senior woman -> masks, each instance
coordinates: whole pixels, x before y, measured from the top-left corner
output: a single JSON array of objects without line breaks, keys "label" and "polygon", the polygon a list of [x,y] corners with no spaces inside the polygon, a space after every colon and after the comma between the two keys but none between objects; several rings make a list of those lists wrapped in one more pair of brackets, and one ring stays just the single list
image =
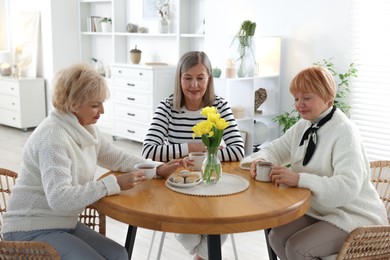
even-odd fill
[{"label": "senior woman", "polygon": [[[18,179],[9,199],[7,211],[4,215],[2,231],[5,240],[31,240],[48,242],[58,251],[62,259],[129,259],[125,248],[108,238],[94,231],[78,221],[78,215],[87,206],[106,196],[117,194],[122,190],[130,189],[146,180],[143,171],[135,170],[134,165],[145,160],[141,157],[126,153],[116,148],[108,141],[101,136],[95,125],[104,110],[103,103],[108,96],[108,89],[103,77],[97,74],[93,68],[85,64],[77,64],[59,72],[54,81],[53,110],[50,114],[33,132],[24,147],[23,156]],[[157,174],[166,177],[178,168],[186,165],[184,160],[175,160],[166,164],[158,163]],[[111,175],[98,180],[93,179],[98,165],[109,170],[125,172],[117,177]]]},{"label": "senior woman", "polygon": [[[159,161],[167,161],[176,158],[182,158],[192,152],[205,152],[206,148],[200,137],[194,139],[192,135],[192,127],[206,118],[200,114],[201,109],[207,106],[214,106],[222,118],[229,122],[229,126],[224,130],[222,138],[224,143],[218,151],[218,157],[223,161],[240,161],[244,155],[244,144],[234,117],[229,104],[225,99],[215,94],[213,77],[211,73],[212,69],[211,63],[206,53],[197,51],[191,51],[182,55],[178,63],[176,73],[174,91],[173,95],[163,99],[158,106],[154,114],[153,120],[143,143],[142,155],[147,158]],[[189,254],[194,255],[195,260],[207,259],[208,254],[207,249],[207,240],[206,235],[190,234],[176,234],[177,239]],[[221,243],[225,242],[227,235],[221,235]]]},{"label": "senior woman", "polygon": [[[310,189],[312,194],[311,206],[306,215],[288,224],[273,228],[269,235],[271,246],[281,260],[320,259],[327,256],[338,253],[348,233],[357,227],[367,225],[387,225],[387,215],[384,206],[370,180],[370,170],[369,165],[358,129],[344,113],[333,105],[336,92],[336,85],[330,72],[323,67],[315,66],[303,70],[296,75],[290,84],[290,91],[295,101],[295,107],[302,119],[292,127],[282,136],[260,151],[249,156],[241,162],[242,167],[251,167],[252,178],[256,175],[256,161],[261,160],[269,161],[274,164],[270,174],[272,180],[275,184]],[[291,163],[291,168],[283,167]]]}]

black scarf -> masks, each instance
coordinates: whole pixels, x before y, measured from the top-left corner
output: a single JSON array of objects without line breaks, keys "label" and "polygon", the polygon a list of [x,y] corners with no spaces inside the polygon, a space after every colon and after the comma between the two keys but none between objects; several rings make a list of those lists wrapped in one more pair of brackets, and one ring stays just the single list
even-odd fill
[{"label": "black scarf", "polygon": [[304,133],[300,142],[299,146],[302,146],[305,140],[309,138],[308,144],[304,158],[303,162],[303,166],[305,166],[310,160],[315,151],[318,138],[317,134],[317,130],[323,125],[331,119],[336,109],[334,105],[330,113],[328,114],[323,118],[316,124],[312,124]]}]

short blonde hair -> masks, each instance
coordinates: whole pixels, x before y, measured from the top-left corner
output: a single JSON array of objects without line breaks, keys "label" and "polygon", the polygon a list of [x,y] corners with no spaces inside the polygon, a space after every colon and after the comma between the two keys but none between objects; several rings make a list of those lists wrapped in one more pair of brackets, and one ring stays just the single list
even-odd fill
[{"label": "short blonde hair", "polygon": [[207,70],[208,76],[208,85],[205,93],[203,97],[203,102],[202,107],[208,106],[212,106],[214,102],[215,98],[214,82],[212,75],[212,66],[210,61],[206,53],[197,51],[191,51],[184,54],[180,59],[178,63],[176,71],[175,84],[173,98],[173,106],[176,110],[180,111],[182,106],[184,106],[185,98],[181,86],[181,78],[182,74],[186,72],[191,68],[197,65],[197,64],[201,64],[205,66]]},{"label": "short blonde hair", "polygon": [[304,69],[295,76],[291,82],[290,87],[290,93],[294,95],[294,94],[299,93],[314,93],[320,97],[326,102],[331,101],[333,102],[336,96],[336,84],[334,79],[331,73],[326,68],[319,66],[315,66]]},{"label": "short blonde hair", "polygon": [[59,71],[54,78],[54,90],[52,100],[53,105],[59,112],[68,113],[75,112],[82,106],[89,102],[89,101],[101,98],[106,99],[109,95],[109,91],[105,79],[100,75],[88,64],[80,63]]}]

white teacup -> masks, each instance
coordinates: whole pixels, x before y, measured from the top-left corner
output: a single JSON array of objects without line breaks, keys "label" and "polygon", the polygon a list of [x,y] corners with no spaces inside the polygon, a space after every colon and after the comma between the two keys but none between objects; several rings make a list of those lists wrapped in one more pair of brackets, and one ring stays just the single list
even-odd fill
[{"label": "white teacup", "polygon": [[155,177],[156,175],[156,165],[152,163],[147,163],[147,162],[145,163],[139,163],[135,165],[135,168],[139,170],[142,170],[147,179],[151,179]]},{"label": "white teacup", "polygon": [[203,162],[206,158],[207,154],[206,152],[191,152],[186,158],[190,159],[188,160],[193,160],[193,166],[190,166],[191,169],[195,171],[201,171]]},{"label": "white teacup", "polygon": [[270,174],[272,167],[272,163],[268,162],[260,161],[256,163],[256,180],[266,182],[270,182],[271,180]]}]

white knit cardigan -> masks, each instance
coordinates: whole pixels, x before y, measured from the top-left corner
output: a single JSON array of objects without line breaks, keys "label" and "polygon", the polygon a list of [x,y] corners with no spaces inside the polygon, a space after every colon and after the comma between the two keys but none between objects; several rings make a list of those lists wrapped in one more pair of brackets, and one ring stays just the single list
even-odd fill
[{"label": "white knit cardigan", "polygon": [[316,151],[307,165],[303,167],[302,163],[306,147],[307,139],[305,145],[299,146],[300,141],[305,130],[310,126],[310,122],[302,119],[278,139],[274,141],[266,148],[245,158],[241,162],[241,167],[248,167],[252,161],[258,158],[263,158],[277,165],[284,165],[291,164],[291,170],[299,174],[299,180],[298,187],[310,189],[312,194],[311,205],[307,215],[330,223],[348,232],[359,226],[370,225],[387,225],[387,215],[384,205],[370,180],[370,168],[357,127],[346,117],[344,113],[337,109],[331,120],[321,127],[317,132],[318,136]]},{"label": "white knit cardigan", "polygon": [[6,213],[4,214],[2,232],[28,231],[46,229],[56,229],[61,228],[70,229],[76,226],[78,215],[86,206],[95,202],[105,196],[120,193],[120,188],[114,176],[109,176],[99,180],[94,180],[97,165],[110,170],[125,172],[135,170],[133,166],[137,163],[146,161],[141,157],[129,154],[116,148],[101,136],[94,125],[82,127],[74,114],[65,114],[54,111],[36,128],[24,146],[23,158],[16,184],[11,193]]}]

